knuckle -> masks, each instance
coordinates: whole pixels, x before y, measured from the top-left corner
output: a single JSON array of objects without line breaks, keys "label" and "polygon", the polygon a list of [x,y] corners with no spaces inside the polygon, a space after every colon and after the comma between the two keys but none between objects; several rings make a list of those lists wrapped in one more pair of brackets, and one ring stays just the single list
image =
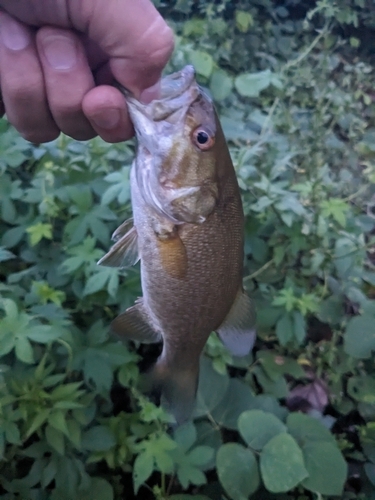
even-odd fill
[{"label": "knuckle", "polygon": [[160,19],[153,24],[145,34],[142,41],[140,49],[145,49],[143,53],[144,59],[146,59],[148,63],[156,67],[164,67],[168,60],[174,49],[174,37],[173,32],[163,19]]}]

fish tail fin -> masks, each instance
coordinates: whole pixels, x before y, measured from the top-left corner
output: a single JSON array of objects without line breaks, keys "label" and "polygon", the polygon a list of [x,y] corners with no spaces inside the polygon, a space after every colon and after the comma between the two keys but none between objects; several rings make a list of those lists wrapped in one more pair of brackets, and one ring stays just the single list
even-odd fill
[{"label": "fish tail fin", "polygon": [[178,425],[189,419],[193,413],[199,377],[199,363],[190,365],[184,368],[169,364],[162,354],[154,366],[150,373],[151,383],[154,391],[160,394],[160,401],[163,407],[175,417]]}]

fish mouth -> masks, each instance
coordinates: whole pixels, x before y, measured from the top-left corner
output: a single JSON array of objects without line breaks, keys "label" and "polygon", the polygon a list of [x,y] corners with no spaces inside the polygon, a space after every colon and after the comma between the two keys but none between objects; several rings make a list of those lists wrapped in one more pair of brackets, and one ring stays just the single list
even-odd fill
[{"label": "fish mouth", "polygon": [[[136,126],[140,114],[155,122],[166,120],[182,109],[187,109],[198,97],[200,93],[200,89],[195,78],[195,71],[192,65],[188,65],[179,71],[163,77],[160,84],[160,98],[154,100],[147,104],[142,103],[133,96],[130,92],[125,89],[120,89],[125,96],[134,125]],[[171,122],[175,121],[172,117]]]}]

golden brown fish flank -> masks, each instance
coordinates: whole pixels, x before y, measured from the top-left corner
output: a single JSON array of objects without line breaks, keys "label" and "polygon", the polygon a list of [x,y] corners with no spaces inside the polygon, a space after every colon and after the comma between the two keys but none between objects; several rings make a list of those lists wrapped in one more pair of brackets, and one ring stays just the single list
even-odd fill
[{"label": "golden brown fish flank", "polygon": [[164,403],[180,423],[191,415],[197,387],[200,355],[211,331],[216,330],[224,343],[236,356],[249,353],[255,339],[253,310],[251,302],[242,290],[243,238],[243,214],[240,195],[235,173],[221,127],[210,99],[197,85],[190,66],[162,80],[162,100],[144,106],[132,98],[128,98],[128,105],[135,128],[139,145],[131,174],[131,184],[134,227],[125,234],[118,230],[115,235],[118,241],[100,262],[106,265],[118,265],[126,254],[131,255],[132,262],[137,261],[133,251],[137,248],[141,263],[142,299],[114,320],[111,328],[124,339],[151,342],[163,341],[163,351],[152,372],[154,386],[160,389]]}]

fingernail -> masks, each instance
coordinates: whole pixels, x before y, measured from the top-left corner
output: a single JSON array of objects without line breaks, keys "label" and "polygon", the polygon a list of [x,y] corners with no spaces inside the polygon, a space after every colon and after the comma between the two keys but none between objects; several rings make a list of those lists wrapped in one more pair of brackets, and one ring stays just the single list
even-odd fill
[{"label": "fingernail", "polygon": [[121,114],[119,110],[115,108],[103,110],[99,113],[95,115],[90,117],[90,120],[99,128],[108,130],[113,129],[119,124],[121,118]]},{"label": "fingernail", "polygon": [[2,42],[9,50],[19,51],[25,48],[30,44],[31,40],[31,36],[26,27],[15,21],[9,16],[4,16],[2,21],[0,30]]},{"label": "fingernail", "polygon": [[157,83],[150,87],[142,91],[139,98],[140,102],[144,104],[148,104],[152,101],[160,98],[161,90],[161,86],[160,79]]},{"label": "fingernail", "polygon": [[74,41],[64,36],[58,35],[54,35],[45,38],[42,43],[45,56],[52,68],[59,70],[66,70],[72,68],[75,64],[77,60],[77,48]]}]

